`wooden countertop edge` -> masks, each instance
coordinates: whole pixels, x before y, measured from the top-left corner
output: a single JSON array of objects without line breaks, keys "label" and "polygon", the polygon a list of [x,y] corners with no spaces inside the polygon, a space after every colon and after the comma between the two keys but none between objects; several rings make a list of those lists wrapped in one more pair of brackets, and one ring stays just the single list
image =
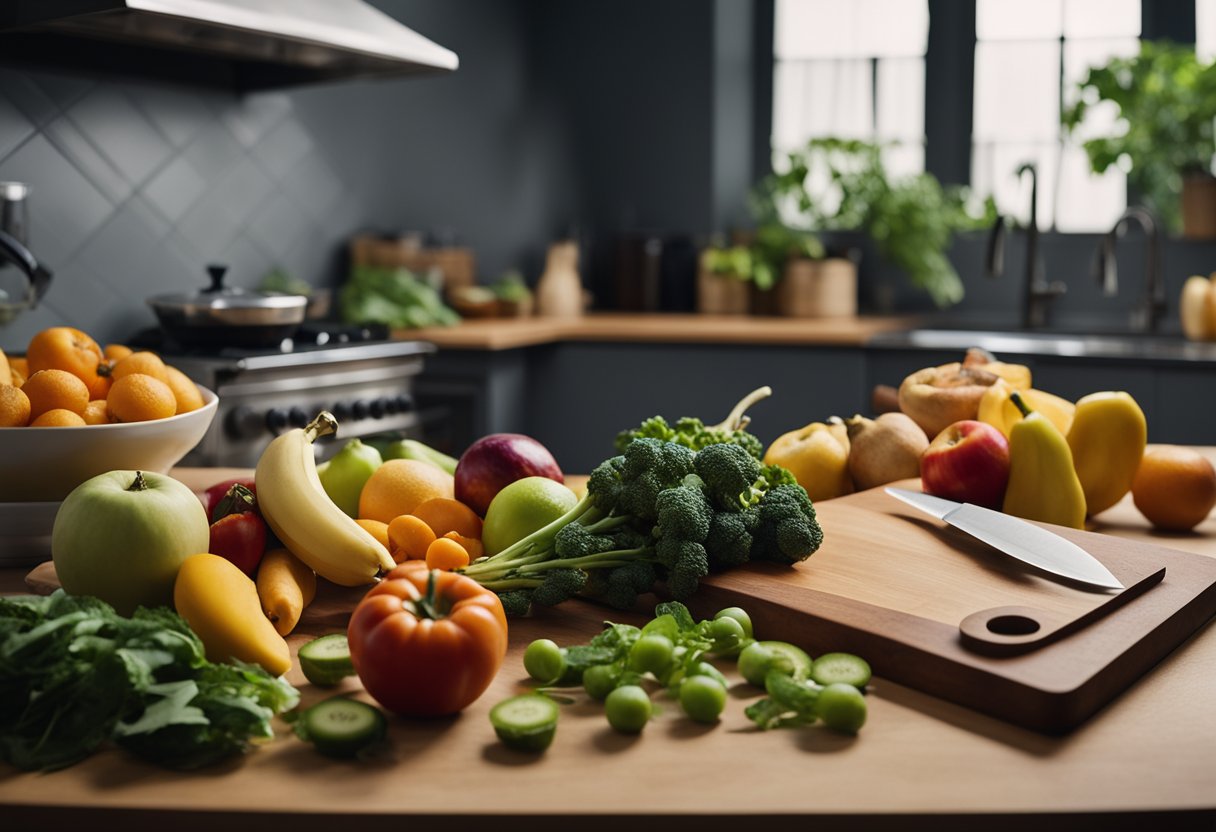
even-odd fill
[{"label": "wooden countertop edge", "polygon": [[594,313],[576,319],[532,318],[466,320],[457,326],[393,330],[392,337],[399,340],[426,340],[443,349],[464,350],[505,350],[568,341],[639,341],[656,343],[765,344],[860,346],[876,333],[913,328],[918,320],[912,317],[800,318],[749,316],[718,316],[672,313],[644,314]]}]

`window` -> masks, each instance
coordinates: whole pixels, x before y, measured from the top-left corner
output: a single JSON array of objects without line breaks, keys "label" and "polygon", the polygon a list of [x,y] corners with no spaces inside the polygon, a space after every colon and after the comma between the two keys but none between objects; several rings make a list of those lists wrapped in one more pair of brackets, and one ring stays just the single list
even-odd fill
[{"label": "window", "polygon": [[892,174],[918,173],[924,170],[925,54],[927,46],[929,17],[927,0],[776,0],[774,27],[774,88],[772,142],[774,165],[780,171],[787,153],[804,145],[808,139],[833,136],[891,143],[883,158]]},{"label": "window", "polygon": [[1015,173],[1022,162],[1034,162],[1039,177],[1038,218],[1040,227],[1075,232],[1108,230],[1126,206],[1126,175],[1112,169],[1100,177],[1092,174],[1081,141],[1109,131],[1116,118],[1114,109],[1092,111],[1080,133],[1066,138],[1060,126],[1061,105],[1067,106],[1090,66],[1102,64],[1112,56],[1134,56],[1138,51],[1141,26],[1141,0],[978,0],[976,11],[976,42],[971,184],[980,193],[992,193],[1001,211],[1028,217],[1031,182]]},{"label": "window", "polygon": [[1216,60],[1216,0],[1196,0],[1196,49],[1199,59],[1209,61]]}]

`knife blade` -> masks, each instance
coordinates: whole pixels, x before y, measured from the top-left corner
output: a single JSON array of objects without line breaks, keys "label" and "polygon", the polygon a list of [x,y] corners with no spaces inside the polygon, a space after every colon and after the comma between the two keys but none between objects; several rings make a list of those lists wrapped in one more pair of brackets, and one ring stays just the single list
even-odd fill
[{"label": "knife blade", "polygon": [[886,493],[970,535],[1011,556],[1051,573],[1083,583],[1108,589],[1124,589],[1123,584],[1099,561],[1079,546],[1048,530],[1020,518],[968,503],[961,503],[909,490],[889,487],[884,489]]}]

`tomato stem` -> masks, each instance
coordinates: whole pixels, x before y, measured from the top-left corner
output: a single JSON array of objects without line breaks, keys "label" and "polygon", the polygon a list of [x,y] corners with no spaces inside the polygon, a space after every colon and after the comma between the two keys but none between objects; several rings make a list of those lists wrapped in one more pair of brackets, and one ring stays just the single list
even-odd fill
[{"label": "tomato stem", "polygon": [[407,606],[419,617],[438,621],[444,617],[438,607],[436,593],[436,570],[429,570],[426,591],[422,598],[412,601],[406,602]]}]

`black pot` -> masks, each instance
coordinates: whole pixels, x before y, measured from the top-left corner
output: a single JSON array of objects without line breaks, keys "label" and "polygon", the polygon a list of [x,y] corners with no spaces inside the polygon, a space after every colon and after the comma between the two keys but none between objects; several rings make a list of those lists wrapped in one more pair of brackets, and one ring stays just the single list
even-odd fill
[{"label": "black pot", "polygon": [[162,328],[171,339],[185,346],[222,347],[272,347],[293,335],[304,320],[307,298],[301,295],[265,294],[223,285],[226,266],[213,265],[207,267],[212,282],[210,286],[192,294],[169,294],[150,298],[146,301],[156,314]]}]

